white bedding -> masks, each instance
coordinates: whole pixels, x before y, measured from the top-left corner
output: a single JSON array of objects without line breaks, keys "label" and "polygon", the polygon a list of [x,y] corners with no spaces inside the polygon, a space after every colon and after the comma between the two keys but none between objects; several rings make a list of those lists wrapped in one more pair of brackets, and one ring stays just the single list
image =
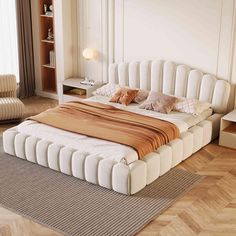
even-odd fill
[{"label": "white bedding", "polygon": [[129,104],[131,105],[125,106],[121,104],[109,102],[110,98],[102,96],[98,96],[94,96],[87,99],[85,100],[90,101],[99,102],[111,105],[120,109],[121,109],[136,113],[152,117],[168,121],[174,124],[179,128],[180,132],[181,133],[186,131],[191,127],[195,125],[205,119],[212,115],[212,109],[209,109],[197,116],[185,113],[174,111],[173,111],[169,114],[165,114],[157,112],[152,111],[150,110],[140,109],[138,104],[134,103]]},{"label": "white bedding", "polygon": [[[125,163],[129,164],[134,161],[138,159],[137,153],[133,148],[123,145],[103,140],[90,137],[83,135],[77,134],[48,126],[34,121],[29,120],[24,122],[17,126],[18,132],[36,137],[42,139],[50,141],[57,144],[62,145],[73,148],[82,152],[86,152],[92,155],[97,155],[103,158],[108,158],[117,162],[125,161]],[[176,112],[171,112],[171,114],[163,114],[152,111],[145,110],[139,109],[137,104],[132,104],[126,107],[119,104],[109,103],[109,98],[100,96],[95,96],[86,100],[100,102],[112,105],[118,108],[137,113],[161,119],[166,120],[175,124],[179,129],[181,133],[186,131],[192,126],[207,118],[212,114],[211,108],[199,116],[194,116],[189,114]]]}]

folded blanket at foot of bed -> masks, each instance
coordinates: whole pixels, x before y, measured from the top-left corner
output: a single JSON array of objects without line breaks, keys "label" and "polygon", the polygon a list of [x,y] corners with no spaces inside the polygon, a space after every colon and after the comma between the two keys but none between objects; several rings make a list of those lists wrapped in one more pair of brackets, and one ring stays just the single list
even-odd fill
[{"label": "folded blanket at foot of bed", "polygon": [[77,101],[60,105],[56,108],[50,109],[38,115],[27,118],[32,120],[58,128],[68,131],[77,133],[122,144],[132,147],[136,150],[140,160],[147,154],[154,151],[159,147],[179,137],[179,130],[176,125],[169,122],[146,116],[118,109],[112,106],[94,102],[87,102]]}]

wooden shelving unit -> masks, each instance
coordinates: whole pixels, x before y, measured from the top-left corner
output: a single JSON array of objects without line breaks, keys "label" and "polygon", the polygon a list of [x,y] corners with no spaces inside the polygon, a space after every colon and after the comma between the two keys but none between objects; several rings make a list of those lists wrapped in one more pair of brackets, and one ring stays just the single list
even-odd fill
[{"label": "wooden shelving unit", "polygon": [[56,66],[51,64],[50,63],[50,51],[54,51],[55,53],[55,42],[53,38],[53,40],[49,40],[47,39],[48,35],[48,31],[50,28],[55,36],[54,31],[54,19],[53,15],[46,15],[44,12],[44,5],[45,3],[48,7],[53,4],[53,0],[39,0],[39,13],[40,35],[40,40],[41,62],[41,74],[42,86],[42,90],[46,92],[56,93]]},{"label": "wooden shelving unit", "polygon": [[54,44],[54,41],[45,39],[43,40],[41,40],[41,42]]}]

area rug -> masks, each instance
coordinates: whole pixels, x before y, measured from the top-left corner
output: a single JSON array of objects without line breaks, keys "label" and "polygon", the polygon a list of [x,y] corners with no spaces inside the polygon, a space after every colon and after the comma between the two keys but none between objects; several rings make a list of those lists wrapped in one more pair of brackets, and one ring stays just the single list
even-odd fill
[{"label": "area rug", "polygon": [[151,221],[169,207],[182,195],[202,179],[202,177],[176,168],[167,173],[138,193],[132,196],[126,196],[66,175],[54,171],[8,155],[3,153],[2,140],[0,137],[0,205],[19,214],[68,236],[92,235],[95,236],[113,236],[117,235],[124,236],[133,235],[138,232]]}]

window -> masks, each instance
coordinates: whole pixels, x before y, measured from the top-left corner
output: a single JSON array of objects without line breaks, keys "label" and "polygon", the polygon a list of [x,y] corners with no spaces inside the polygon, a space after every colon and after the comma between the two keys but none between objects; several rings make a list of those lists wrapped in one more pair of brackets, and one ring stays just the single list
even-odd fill
[{"label": "window", "polygon": [[19,72],[18,55],[17,36],[16,13],[16,0],[0,0],[0,74],[13,74],[15,75],[18,82],[19,82]]}]

